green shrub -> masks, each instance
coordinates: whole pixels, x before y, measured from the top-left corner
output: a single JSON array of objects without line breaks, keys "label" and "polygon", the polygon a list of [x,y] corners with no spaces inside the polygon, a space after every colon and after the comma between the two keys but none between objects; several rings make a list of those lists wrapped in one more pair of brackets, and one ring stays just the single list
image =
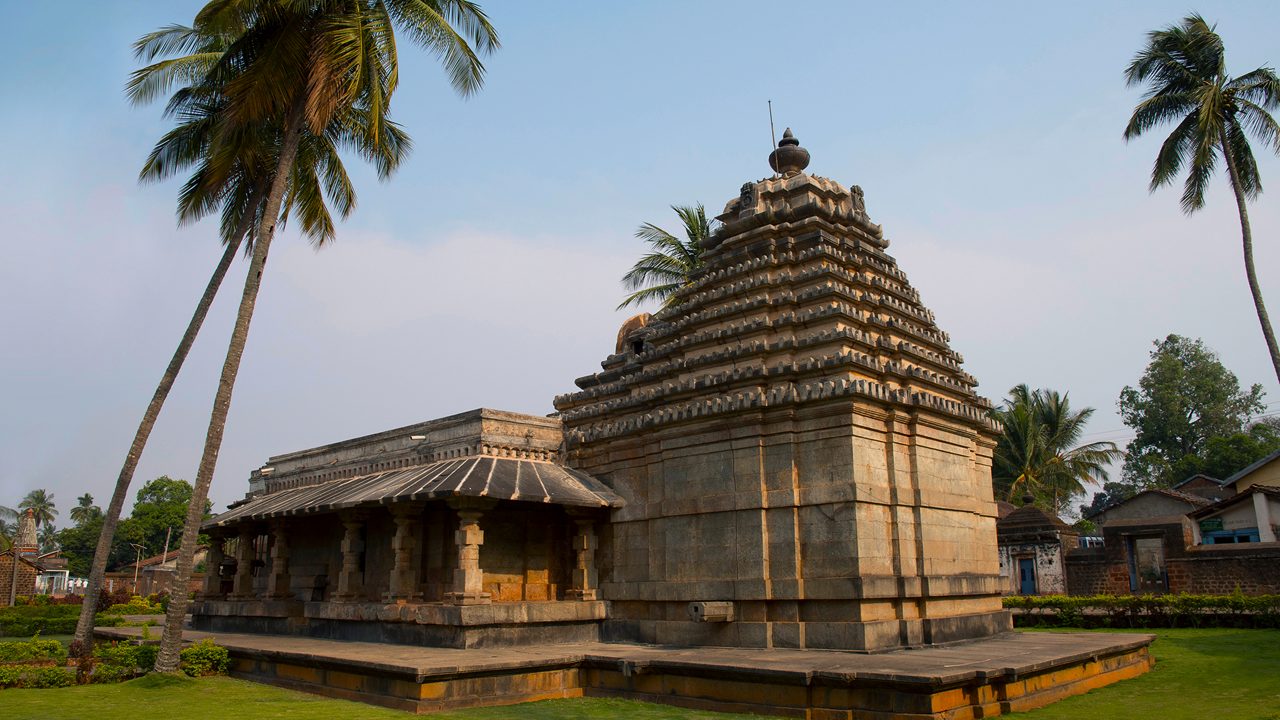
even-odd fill
[{"label": "green shrub", "polygon": [[95,666],[87,681],[96,684],[102,684],[117,683],[129,680],[139,675],[136,668],[102,663]]},{"label": "green shrub", "polygon": [[94,655],[99,661],[106,664],[138,667],[145,669],[153,667],[158,650],[158,646],[153,644],[138,645],[126,642],[120,643],[100,644],[95,650]]},{"label": "green shrub", "polygon": [[1230,595],[1119,595],[1072,596],[1056,595],[1032,596],[1012,596],[1004,598],[1004,607],[1024,611],[1016,617],[1019,625],[1030,626],[1150,628],[1155,627],[1280,627],[1280,595],[1245,596],[1238,591]]},{"label": "green shrub", "polygon": [[29,641],[14,641],[0,642],[0,662],[7,663],[24,663],[34,661],[50,661],[63,662],[66,658],[66,651],[58,640],[42,640],[36,635]]},{"label": "green shrub", "polygon": [[71,686],[75,677],[63,667],[50,666],[18,665],[0,666],[0,687],[9,688],[54,688]]},{"label": "green shrub", "polygon": [[180,651],[180,667],[184,673],[192,677],[214,674],[222,674],[226,672],[229,664],[229,655],[227,649],[217,645],[208,637]]},{"label": "green shrub", "polygon": [[103,614],[126,615],[159,614],[164,612],[164,608],[158,597],[153,595],[158,600],[154,602],[136,595],[130,598],[128,602],[112,604]]},{"label": "green shrub", "polygon": [[30,677],[31,679],[27,687],[36,688],[54,688],[67,687],[73,684],[74,676],[65,667],[51,666],[35,668]]}]

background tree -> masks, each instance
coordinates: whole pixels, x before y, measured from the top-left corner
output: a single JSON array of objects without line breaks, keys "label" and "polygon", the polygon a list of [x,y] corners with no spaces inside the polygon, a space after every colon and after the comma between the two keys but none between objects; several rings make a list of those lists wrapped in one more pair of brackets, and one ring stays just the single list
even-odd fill
[{"label": "background tree", "polygon": [[67,562],[68,571],[72,577],[86,577],[90,572],[99,536],[105,517],[99,514],[73,526],[58,531],[56,540]]},{"label": "background tree", "polygon": [[635,236],[649,244],[651,251],[641,257],[622,279],[625,289],[633,291],[619,304],[618,309],[652,300],[660,301],[663,307],[672,306],[676,291],[689,284],[694,273],[702,267],[703,242],[711,236],[711,229],[702,204],[691,206],[671,206],[682,222],[685,239],[681,239],[652,223],[645,223],[636,231]]},{"label": "background tree", "polygon": [[1280,381],[1280,348],[1268,316],[1254,264],[1251,230],[1246,203],[1262,191],[1257,165],[1247,137],[1248,133],[1280,155],[1280,127],[1268,112],[1280,107],[1280,81],[1271,67],[1261,67],[1234,78],[1226,72],[1223,41],[1201,16],[1192,14],[1179,24],[1149,33],[1146,46],[1136,54],[1125,72],[1129,86],[1147,84],[1143,100],[1135,109],[1124,133],[1126,141],[1167,122],[1178,123],[1157,154],[1150,187],[1152,191],[1173,181],[1186,166],[1187,176],[1181,201],[1183,210],[1189,215],[1204,206],[1204,194],[1220,154],[1224,157],[1240,220],[1246,276],[1276,377]]},{"label": "background tree", "polygon": [[[119,565],[131,560],[133,552],[129,547],[130,542],[146,546],[150,554],[154,555],[162,553],[168,538],[171,550],[177,547],[177,540],[183,531],[193,492],[192,484],[184,480],[161,476],[145,484],[138,490],[130,517],[120,522],[116,535],[112,563]],[[211,517],[212,504],[206,500],[202,520]]]},{"label": "background tree", "polygon": [[[386,133],[390,98],[399,81],[393,27],[403,27],[411,39],[441,57],[454,89],[465,96],[481,87],[484,69],[477,55],[498,47],[497,35],[479,7],[464,0],[405,0],[340,2],[263,2],[259,0],[214,0],[197,14],[196,26],[245,28],[208,75],[228,101],[219,119],[220,135],[248,126],[269,125],[282,128],[276,164],[255,238],[249,270],[218,386],[173,580],[178,588],[186,585],[191,573],[197,533],[216,463],[236,378],[268,253],[304,132],[324,137],[334,123],[358,113],[362,116],[361,128],[351,128],[349,137],[362,134],[370,144],[379,144]],[[155,670],[175,672],[188,598],[180,592],[170,603]]]},{"label": "background tree", "polygon": [[19,506],[20,510],[33,510],[37,529],[51,523],[58,514],[54,500],[53,494],[44,489],[36,489],[31,491],[24,497]]},{"label": "background tree", "polygon": [[1172,334],[1163,340],[1155,342],[1150,361],[1136,388],[1126,386],[1120,394],[1119,406],[1122,419],[1136,434],[1127,446],[1122,478],[1129,494],[1150,487],[1168,487],[1201,470],[1204,455],[1211,439],[1231,437],[1244,431],[1250,416],[1262,410],[1263,389],[1255,383],[1247,392],[1242,390],[1237,377],[1223,366],[1217,355],[1202,342]]},{"label": "background tree", "polygon": [[4,506],[0,506],[0,551],[6,550],[11,546],[13,537],[16,533],[16,525],[18,514],[17,510]]},{"label": "background tree", "polygon": [[52,523],[48,523],[39,529],[38,538],[38,551],[43,554],[53,552],[59,549],[60,545],[58,541],[58,531]]},{"label": "background tree", "polygon": [[1094,410],[1090,408],[1072,411],[1067,395],[1047,389],[1031,390],[1024,384],[1013,387],[1002,406],[992,411],[992,416],[1004,426],[994,454],[992,476],[996,497],[1014,501],[1024,494],[1030,493],[1039,505],[1057,515],[1062,513],[1070,499],[1085,492],[1085,485],[1105,481],[1108,477],[1105,466],[1122,455],[1112,442],[1097,442],[1081,445],[1077,444]]},{"label": "background tree", "polygon": [[1280,449],[1280,431],[1275,424],[1264,422],[1255,422],[1250,424],[1246,430],[1229,435],[1212,437],[1207,440],[1201,453],[1185,457],[1171,466],[1170,474],[1175,483],[1199,473],[1221,480],[1225,480],[1246,467]]},{"label": "background tree", "polygon": [[93,501],[93,497],[90,493],[85,493],[77,499],[78,504],[69,511],[69,516],[72,522],[77,525],[81,525],[95,517],[100,517],[102,513],[101,509],[96,506]]}]

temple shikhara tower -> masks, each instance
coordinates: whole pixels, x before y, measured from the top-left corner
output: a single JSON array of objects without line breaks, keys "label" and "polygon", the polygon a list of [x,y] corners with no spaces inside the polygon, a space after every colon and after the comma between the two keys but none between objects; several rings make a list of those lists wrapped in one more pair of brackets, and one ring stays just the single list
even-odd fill
[{"label": "temple shikhara tower", "polygon": [[[601,534],[601,595],[613,602],[605,633],[620,639],[661,643],[875,650],[988,636],[1010,627],[1001,606],[990,463],[996,436],[975,383],[890,254],[882,228],[868,218],[861,189],[804,172],[810,157],[788,130],[769,162],[778,174],[744,186],[726,206],[703,257],[704,267],[671,306],[625,333],[599,373],[578,379],[579,391],[555,399],[565,428],[567,464],[604,481],[626,501]],[[730,604],[734,622],[693,622],[689,603]]]}]

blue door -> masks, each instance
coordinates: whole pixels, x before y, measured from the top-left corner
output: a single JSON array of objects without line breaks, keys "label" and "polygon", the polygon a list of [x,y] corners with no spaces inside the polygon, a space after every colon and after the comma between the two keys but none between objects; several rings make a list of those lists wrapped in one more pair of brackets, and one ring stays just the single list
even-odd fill
[{"label": "blue door", "polygon": [[1025,595],[1034,595],[1037,593],[1035,575],[1034,560],[1030,558],[1022,558],[1018,560],[1019,576],[1019,593]]}]

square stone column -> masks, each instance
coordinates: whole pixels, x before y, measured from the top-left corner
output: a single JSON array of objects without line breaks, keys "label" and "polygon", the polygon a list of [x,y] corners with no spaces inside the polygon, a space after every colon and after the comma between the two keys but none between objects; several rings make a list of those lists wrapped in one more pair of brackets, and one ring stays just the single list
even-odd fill
[{"label": "square stone column", "polygon": [[383,597],[386,602],[404,603],[421,600],[423,596],[419,588],[419,569],[421,557],[419,548],[418,535],[419,522],[424,506],[418,502],[391,506],[391,511],[396,529],[392,539],[393,565],[390,577],[389,590]]},{"label": "square stone column", "polygon": [[571,578],[571,586],[565,593],[567,600],[589,601],[598,599],[598,575],[595,562],[595,553],[598,547],[598,542],[594,529],[594,520],[589,517],[571,515],[576,527],[576,531],[573,543],[575,562]]},{"label": "square stone column", "polygon": [[201,594],[202,599],[211,600],[220,600],[224,598],[221,585],[221,566],[225,558],[224,551],[224,538],[211,535],[209,549],[205,560],[206,569]]},{"label": "square stone column", "polygon": [[356,602],[364,599],[363,573],[360,568],[360,556],[364,549],[364,542],[359,538],[364,525],[364,515],[356,513],[344,513],[341,518],[344,529],[344,536],[341,544],[342,562],[333,598],[337,602]]},{"label": "square stone column", "polygon": [[254,529],[243,524],[239,531],[236,553],[236,566],[231,597],[237,600],[249,600],[254,598],[253,577],[253,563],[256,558],[254,540],[257,534]]},{"label": "square stone column", "polygon": [[483,591],[483,572],[479,563],[480,548],[484,539],[484,534],[479,525],[479,520],[488,505],[475,502],[468,497],[450,501],[450,506],[456,509],[459,519],[459,527],[455,535],[455,542],[458,554],[458,567],[454,570],[452,590],[445,595],[445,602],[456,605],[491,604],[491,594]]},{"label": "square stone column", "polygon": [[289,571],[289,557],[290,551],[287,532],[284,523],[278,523],[272,526],[271,541],[271,570],[268,578],[267,595],[269,599],[283,600],[292,599],[294,596],[291,590],[291,577]]}]

